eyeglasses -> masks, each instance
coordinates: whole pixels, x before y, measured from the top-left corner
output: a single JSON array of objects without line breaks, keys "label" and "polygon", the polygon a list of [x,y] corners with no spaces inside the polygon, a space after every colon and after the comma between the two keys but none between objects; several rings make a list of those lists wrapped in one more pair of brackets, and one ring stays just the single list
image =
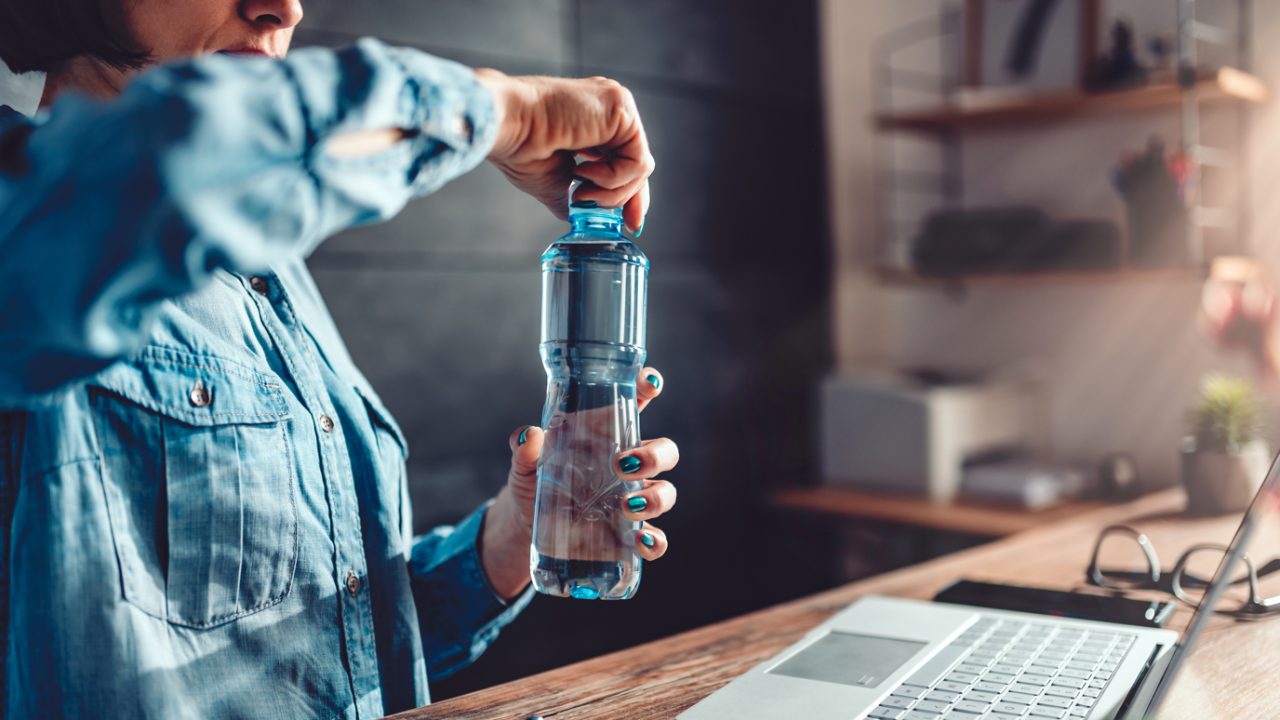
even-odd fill
[{"label": "eyeglasses", "polygon": [[[1096,541],[1086,577],[1090,584],[1114,591],[1155,590],[1171,594],[1178,600],[1194,608],[1199,608],[1228,547],[1220,544],[1198,544],[1186,549],[1169,573],[1163,571],[1153,546],[1145,534],[1129,526],[1115,525],[1103,529]],[[1261,618],[1280,613],[1280,594],[1264,597],[1260,589],[1261,580],[1280,571],[1280,557],[1272,559],[1257,569],[1247,556],[1241,556],[1241,566],[1227,585],[1215,609],[1217,613],[1244,619]],[[1104,566],[1101,559],[1104,555],[1109,557],[1110,566]],[[1270,590],[1280,590],[1278,585]]]}]

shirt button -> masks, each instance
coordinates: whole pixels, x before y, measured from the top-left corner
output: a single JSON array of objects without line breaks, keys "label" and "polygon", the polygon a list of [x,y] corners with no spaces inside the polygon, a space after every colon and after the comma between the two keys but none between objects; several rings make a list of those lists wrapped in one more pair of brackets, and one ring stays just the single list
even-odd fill
[{"label": "shirt button", "polygon": [[189,395],[189,399],[192,405],[196,407],[207,407],[211,402],[211,396],[203,381],[197,380],[195,384],[191,389]]},{"label": "shirt button", "polygon": [[324,432],[329,433],[333,431],[334,427],[334,422],[332,418],[326,414],[322,414],[318,419],[321,428]]},{"label": "shirt button", "polygon": [[255,291],[264,296],[268,295],[269,289],[269,285],[267,280],[260,276],[255,276],[250,279],[250,285]]},{"label": "shirt button", "polygon": [[353,573],[349,573],[346,579],[346,588],[351,595],[356,595],[360,588],[361,582],[358,576]]}]

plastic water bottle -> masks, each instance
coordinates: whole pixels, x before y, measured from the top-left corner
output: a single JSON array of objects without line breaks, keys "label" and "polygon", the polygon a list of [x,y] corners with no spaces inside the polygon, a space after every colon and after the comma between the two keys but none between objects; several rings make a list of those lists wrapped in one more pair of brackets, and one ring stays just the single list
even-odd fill
[{"label": "plastic water bottle", "polygon": [[641,525],[622,514],[625,495],[641,489],[641,483],[620,477],[616,464],[617,454],[640,444],[635,380],[646,359],[645,336],[648,260],[641,250],[622,233],[622,210],[596,207],[595,202],[570,202],[571,231],[551,244],[542,257],[542,305],[541,354],[549,381],[542,421],[546,436],[539,463],[530,570],[534,587],[544,594],[582,599],[627,599],[635,594],[641,578],[641,560],[634,547]]}]

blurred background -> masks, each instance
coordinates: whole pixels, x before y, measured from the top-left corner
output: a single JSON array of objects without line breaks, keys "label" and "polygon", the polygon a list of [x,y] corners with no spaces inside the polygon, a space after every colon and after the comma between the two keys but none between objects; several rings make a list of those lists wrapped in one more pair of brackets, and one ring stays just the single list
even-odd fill
[{"label": "blurred background", "polygon": [[[1280,125],[1268,88],[1280,83],[1280,4],[1227,0],[649,0],[385,0],[375,4],[309,0],[297,44],[342,46],[365,34],[512,74],[607,75],[635,93],[657,160],[651,212],[640,244],[651,257],[649,355],[666,377],[665,395],[643,415],[642,434],[679,442],[680,507],[662,522],[673,544],[668,557],[647,567],[639,596],[624,603],[585,603],[539,597],[476,665],[431,685],[437,700],[639,643],[982,542],[1097,505],[1196,480],[1198,462],[1236,462],[1250,478],[1277,414],[1268,376],[1276,220]],[[456,520],[502,487],[509,462],[508,432],[539,419],[546,383],[538,355],[539,253],[567,228],[486,165],[409,208],[396,221],[332,238],[309,262],[356,360],[398,418],[410,442],[409,473],[417,531]],[[1198,496],[1230,504],[1226,491],[1210,485]]]}]

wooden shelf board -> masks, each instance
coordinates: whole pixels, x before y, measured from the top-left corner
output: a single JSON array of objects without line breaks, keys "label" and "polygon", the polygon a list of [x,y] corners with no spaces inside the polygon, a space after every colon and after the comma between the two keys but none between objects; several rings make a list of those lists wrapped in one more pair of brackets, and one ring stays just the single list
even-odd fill
[{"label": "wooden shelf board", "polygon": [[771,504],[777,507],[846,518],[895,523],[987,537],[1003,537],[1107,506],[1100,502],[1069,502],[1039,510],[962,502],[950,503],[935,503],[923,498],[903,495],[881,494],[841,487],[821,486],[781,490],[771,497]]},{"label": "wooden shelf board", "polygon": [[[1071,115],[1098,114],[1176,107],[1182,98],[1183,89],[1175,84],[1155,84],[1111,92],[1093,93],[1075,90],[1007,100],[970,108],[948,106],[898,113],[877,114],[874,119],[877,127],[883,130],[935,131],[1064,119]],[[1227,66],[1203,76],[1194,87],[1201,100],[1208,102],[1238,101],[1260,103],[1270,98],[1266,84],[1253,75]]]},{"label": "wooden shelf board", "polygon": [[875,274],[883,284],[901,286],[934,286],[997,285],[1008,286],[1048,284],[1104,283],[1125,282],[1200,282],[1204,276],[1200,270],[1189,268],[1165,268],[1155,269],[1119,268],[1108,270],[1082,271],[1046,271],[1011,273],[990,273],[944,277],[921,276],[909,271],[890,268],[878,268]]}]

